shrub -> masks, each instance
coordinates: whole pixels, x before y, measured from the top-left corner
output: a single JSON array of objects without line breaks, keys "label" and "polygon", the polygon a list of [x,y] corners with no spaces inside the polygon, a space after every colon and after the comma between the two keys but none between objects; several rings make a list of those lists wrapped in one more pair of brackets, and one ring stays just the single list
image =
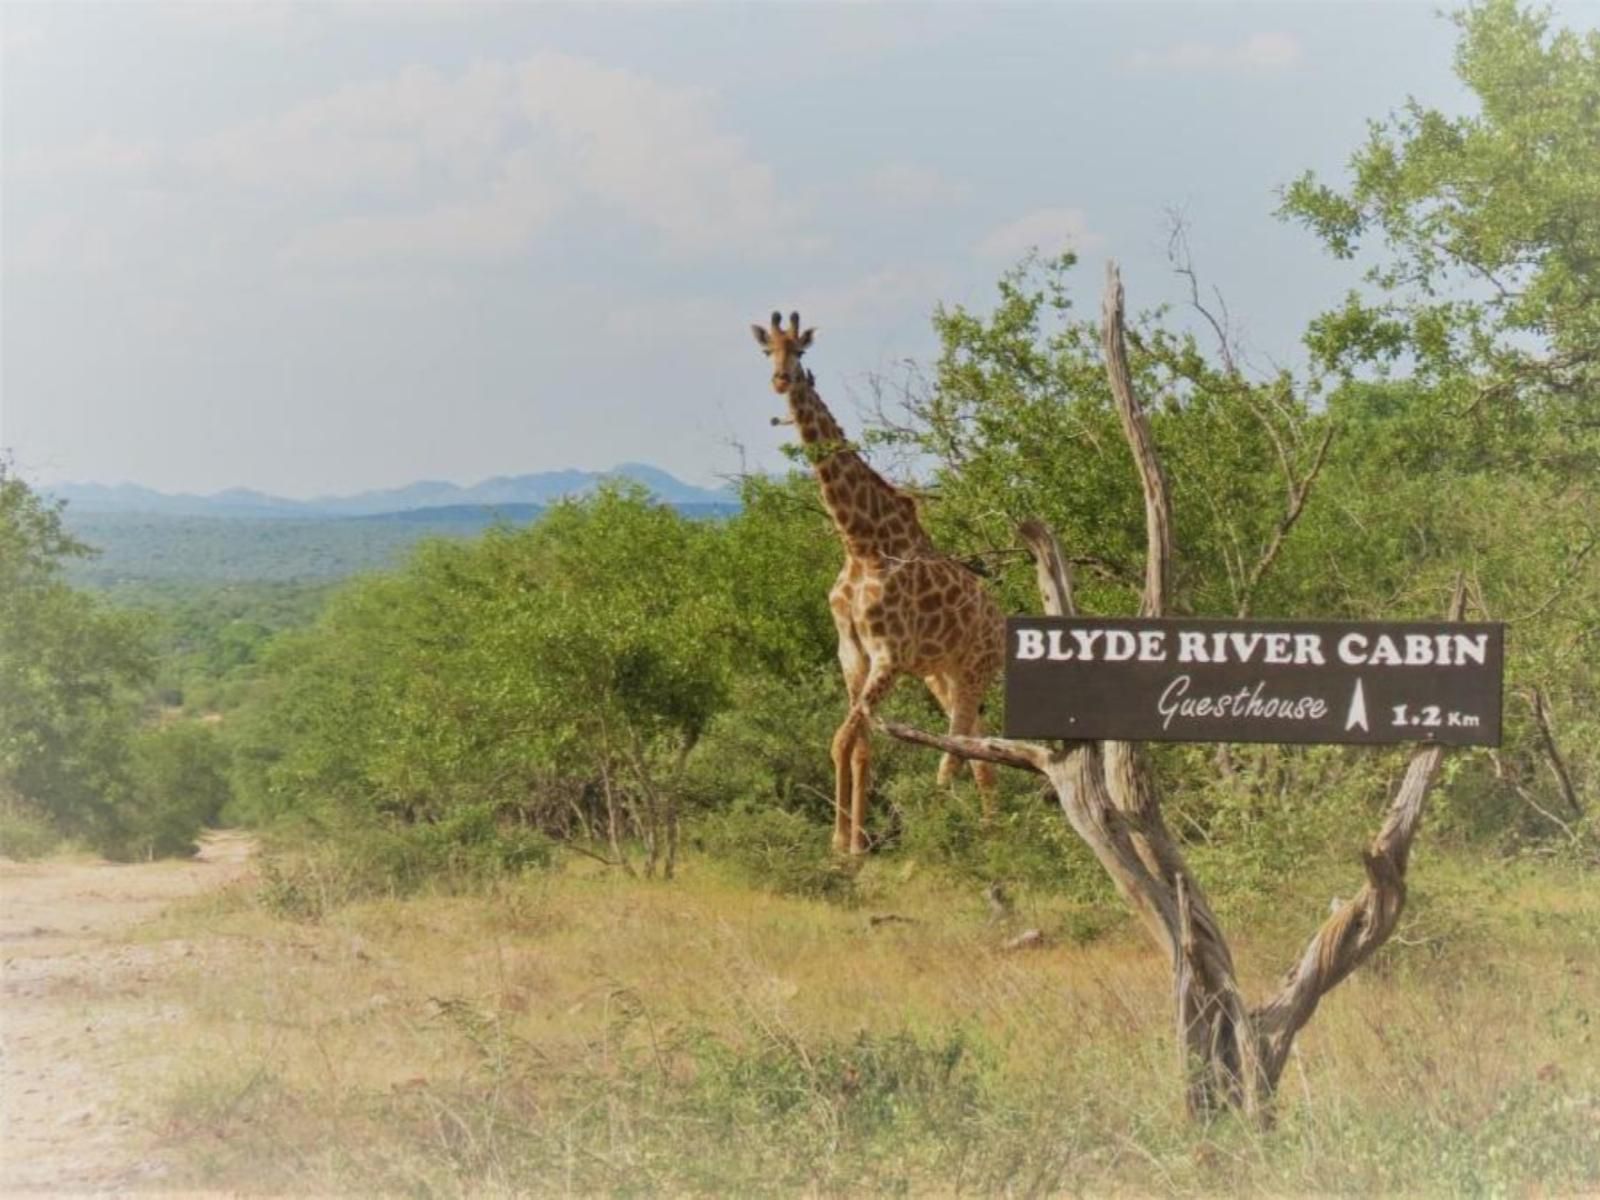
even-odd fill
[{"label": "shrub", "polygon": [[1047,892],[1098,901],[1111,895],[1108,877],[1067,824],[1053,796],[1042,795],[1036,779],[1012,773],[1002,773],[996,816],[985,823],[979,794],[971,783],[961,780],[948,789],[925,777],[901,776],[886,789],[890,805],[899,811],[901,830],[899,851],[954,876],[983,882],[1009,881]]},{"label": "shrub", "polygon": [[193,854],[201,829],[215,821],[231,795],[228,751],[212,728],[194,723],[183,723],[137,733],[131,744],[130,783],[115,808],[115,825],[101,840],[100,848],[108,857],[124,860]]},{"label": "shrub", "polygon": [[60,832],[47,815],[19,798],[9,795],[0,788],[0,855],[15,860],[27,860],[42,857],[62,842]]},{"label": "shrub", "polygon": [[368,898],[411,895],[426,889],[448,893],[479,889],[530,871],[547,869],[554,864],[554,844],[537,830],[504,818],[498,806],[487,802],[461,806],[439,821],[405,825],[389,822],[352,822],[322,829],[318,835],[285,836],[281,829],[278,836],[308,849],[268,855],[263,861],[259,896],[266,909],[286,918],[315,921],[344,904]]},{"label": "shrub", "polygon": [[742,802],[727,810],[702,817],[694,826],[692,837],[714,858],[729,866],[742,882],[777,894],[813,897],[852,903],[856,898],[854,866],[831,852],[829,828],[792,812]]}]

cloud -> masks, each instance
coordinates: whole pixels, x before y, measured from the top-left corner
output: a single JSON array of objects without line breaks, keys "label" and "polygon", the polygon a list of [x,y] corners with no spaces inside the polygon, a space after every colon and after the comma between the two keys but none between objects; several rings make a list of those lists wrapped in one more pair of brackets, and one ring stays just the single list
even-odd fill
[{"label": "cloud", "polygon": [[284,251],[284,260],[293,264],[319,263],[329,264],[401,259],[491,260],[511,256],[524,248],[560,208],[559,191],[537,175],[530,155],[522,154],[505,161],[501,178],[485,196],[446,204],[420,212],[349,217],[317,225],[294,237]]},{"label": "cloud", "polygon": [[979,240],[974,249],[976,256],[988,261],[1015,262],[1034,250],[1046,255],[1054,255],[1068,249],[1081,253],[1103,244],[1103,238],[1090,230],[1084,210],[1067,207],[1046,207],[1029,212],[992,230]]},{"label": "cloud", "polygon": [[118,242],[109,229],[60,214],[49,214],[32,223],[18,235],[8,236],[5,257],[7,267],[17,270],[50,271],[63,274],[99,273],[110,269],[118,260]]},{"label": "cloud", "polygon": [[281,34],[313,13],[311,6],[289,0],[175,0],[171,2],[151,5],[150,11],[174,23],[214,33],[258,37],[264,34]]},{"label": "cloud", "polygon": [[864,194],[883,208],[893,211],[925,210],[957,205],[969,200],[973,192],[970,186],[928,167],[906,162],[888,162],[871,171],[864,180]]},{"label": "cloud", "polygon": [[823,287],[801,289],[792,301],[807,323],[837,329],[845,326],[876,327],[890,320],[905,320],[911,313],[921,322],[932,309],[935,297],[947,290],[950,281],[942,271],[932,268],[907,267],[879,269]]},{"label": "cloud", "polygon": [[198,176],[226,181],[245,191],[303,196],[327,192],[375,190],[393,197],[416,186],[426,170],[470,184],[492,182],[489,170],[512,119],[511,71],[502,64],[477,64],[452,80],[431,68],[412,67],[387,80],[346,87],[274,117],[240,124],[192,143],[183,155]]},{"label": "cloud", "polygon": [[1231,45],[1194,41],[1176,44],[1159,50],[1138,50],[1127,57],[1127,65],[1138,71],[1217,72],[1280,72],[1295,66],[1303,60],[1303,49],[1297,37],[1287,32],[1264,31],[1254,33]]},{"label": "cloud", "polygon": [[890,323],[910,321],[924,327],[936,296],[949,290],[953,280],[939,268],[914,266],[877,268],[827,283],[802,286],[781,293],[737,301],[690,295],[676,296],[669,306],[655,301],[633,303],[608,301],[599,322],[606,341],[626,339],[637,349],[641,344],[653,348],[691,343],[720,354],[718,347],[747,343],[750,323],[764,323],[772,310],[799,311],[806,325],[826,330],[830,338],[847,328],[876,330]]},{"label": "cloud", "polygon": [[669,249],[681,252],[726,251],[763,254],[784,252],[770,241],[771,230],[795,225],[804,214],[779,188],[774,168],[753,158],[742,140],[718,127],[710,93],[702,89],[670,87],[633,72],[559,54],[540,54],[520,64],[516,77],[520,112],[530,125],[552,131],[579,187],[593,199],[660,233]]},{"label": "cloud", "polygon": [[[104,137],[23,157],[13,166],[34,185],[67,184],[88,174],[156,178],[220,221],[228,214],[249,214],[251,248],[267,244],[297,266],[410,259],[471,262],[526,251],[565,212],[594,211],[623,231],[644,231],[662,253],[761,258],[815,246],[804,227],[809,205],[784,193],[774,169],[722,125],[714,94],[570,55],[542,52],[514,62],[480,62],[452,74],[417,65],[377,81],[347,86],[274,114],[179,143],[135,145]],[[43,253],[72,239],[57,229],[36,246]],[[788,231],[781,244],[771,237],[774,227]],[[182,243],[186,230],[173,228],[172,239]]]},{"label": "cloud", "polygon": [[339,23],[366,26],[394,26],[440,24],[461,24],[481,20],[486,12],[493,15],[494,5],[464,4],[454,0],[345,0],[335,4],[312,5],[301,0],[169,0],[147,4],[148,10],[176,25],[220,37],[258,38],[264,35],[318,34]]},{"label": "cloud", "polygon": [[98,134],[82,142],[48,149],[25,149],[7,157],[4,167],[5,177],[18,180],[44,180],[91,176],[107,177],[140,175],[148,173],[159,161],[159,150],[154,144],[117,139],[104,134]]},{"label": "cloud", "polygon": [[38,48],[45,40],[42,29],[36,24],[21,22],[14,14],[6,16],[0,27],[0,58],[18,57]]}]

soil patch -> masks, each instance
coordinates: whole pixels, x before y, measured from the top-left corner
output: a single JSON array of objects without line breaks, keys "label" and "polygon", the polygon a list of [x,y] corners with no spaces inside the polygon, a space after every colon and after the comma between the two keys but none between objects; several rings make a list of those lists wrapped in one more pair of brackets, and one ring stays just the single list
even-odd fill
[{"label": "soil patch", "polygon": [[122,1106],[119,1079],[140,1068],[129,1060],[130,1033],[182,1016],[151,999],[149,985],[163,970],[195,954],[193,946],[181,940],[130,945],[125,935],[140,923],[157,918],[172,902],[217,890],[248,877],[254,844],[248,836],[233,832],[209,833],[193,860],[130,864],[78,859],[19,864],[0,860],[0,1193],[94,1194],[156,1183],[164,1169],[152,1146],[152,1131]]}]

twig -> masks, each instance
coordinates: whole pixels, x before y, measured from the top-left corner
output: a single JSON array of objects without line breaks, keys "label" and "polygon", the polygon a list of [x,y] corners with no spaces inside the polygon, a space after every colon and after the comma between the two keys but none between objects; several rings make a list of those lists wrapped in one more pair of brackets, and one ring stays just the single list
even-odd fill
[{"label": "twig", "polygon": [[1594,534],[1575,554],[1568,565],[1566,572],[1547,598],[1528,611],[1512,617],[1503,618],[1506,624],[1515,624],[1527,621],[1540,616],[1557,602],[1571,583],[1579,574],[1578,569],[1600,541],[1600,534]]},{"label": "twig", "polygon": [[1585,814],[1569,772],[1557,746],[1541,689],[1536,685],[1528,689],[1531,697],[1530,702],[1537,727],[1539,731],[1541,744],[1549,766],[1557,781],[1565,801],[1575,817],[1581,820]]},{"label": "twig", "polygon": [[920,923],[920,919],[892,913],[874,914],[869,916],[868,921],[869,928],[874,928],[887,924],[899,923],[910,924]]},{"label": "twig", "polygon": [[605,856],[569,841],[563,841],[558,844],[568,851],[588,857],[609,867],[620,867],[626,864]]},{"label": "twig", "polygon": [[1498,750],[1490,749],[1489,756],[1497,779],[1510,788],[1526,804],[1541,816],[1560,828],[1571,841],[1576,843],[1580,840],[1576,832],[1567,822],[1542,806],[1521,782],[1511,777]]},{"label": "twig", "polygon": [[1286,510],[1277,523],[1268,545],[1245,581],[1237,614],[1241,620],[1249,616],[1255,590],[1278,556],[1288,535],[1301,516],[1313,485],[1323,467],[1336,427],[1330,423],[1326,429],[1315,453],[1312,464],[1305,476],[1296,482],[1291,474],[1288,478],[1289,495]]}]

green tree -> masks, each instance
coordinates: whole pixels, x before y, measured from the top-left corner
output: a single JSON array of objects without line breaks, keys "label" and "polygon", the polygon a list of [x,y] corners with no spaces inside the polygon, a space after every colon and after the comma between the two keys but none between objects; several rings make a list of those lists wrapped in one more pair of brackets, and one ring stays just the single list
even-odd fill
[{"label": "green tree", "polygon": [[1308,173],[1286,189],[1282,213],[1310,229],[1339,258],[1366,251],[1379,259],[1366,276],[1376,295],[1353,294],[1313,325],[1308,345],[1331,368],[1353,371],[1364,366],[1407,366],[1436,393],[1444,411],[1469,413],[1509,434],[1528,434],[1533,416],[1568,442],[1555,465],[1592,472],[1596,463],[1600,369],[1600,95],[1600,32],[1550,31],[1548,18],[1508,0],[1486,0],[1457,14],[1456,72],[1478,101],[1478,111],[1455,118],[1412,101],[1387,120],[1374,123],[1368,141],[1351,159],[1349,187],[1336,189]]},{"label": "green tree", "polygon": [[63,562],[89,552],[62,527],[60,506],[45,501],[0,460],[0,791],[46,815],[59,831],[106,843],[115,840],[121,824],[117,806],[128,787],[127,743],[137,718],[137,687],[150,678],[152,665],[138,618],[107,609],[61,581]]},{"label": "green tree", "polygon": [[1469,568],[1480,614],[1512,622],[1506,744],[1476,794],[1501,825],[1512,824],[1508,802],[1539,830],[1580,833],[1597,778],[1594,668],[1600,620],[1600,203],[1600,33],[1552,30],[1547,16],[1508,0],[1487,0],[1457,14],[1456,72],[1476,100],[1476,111],[1455,118],[1414,101],[1372,128],[1342,188],[1305,175],[1286,190],[1281,212],[1311,230],[1338,257],[1368,256],[1367,288],[1312,323],[1306,343],[1321,363],[1350,381],[1329,402],[1352,421],[1338,519],[1374,534],[1338,560],[1363,562],[1372,596],[1394,595],[1399,575],[1423,560]]},{"label": "green tree", "polygon": [[140,732],[131,743],[131,780],[118,813],[117,851],[122,858],[151,858],[194,853],[197,832],[218,819],[231,796],[229,777],[229,752],[213,728],[191,721]]},{"label": "green tree", "polygon": [[357,581],[336,595],[314,629],[273,649],[267,665],[281,680],[268,717],[249,736],[244,758],[257,777],[246,789],[257,810],[319,808],[325,815],[356,814],[397,827],[437,824],[471,806],[557,834],[580,832],[608,838],[619,855],[630,831],[646,843],[646,869],[671,871],[676,844],[681,776],[687,757],[726,702],[729,667],[739,650],[716,579],[719,527],[693,522],[634,493],[606,491],[591,499],[557,506],[532,528],[493,530],[475,542],[439,541],[421,546],[401,573]]},{"label": "green tree", "polygon": [[[1173,611],[1367,617],[1435,617],[1455,570],[1468,570],[1480,615],[1513,621],[1506,749],[1457,767],[1463,830],[1577,829],[1595,778],[1592,663],[1600,629],[1600,397],[1597,393],[1600,219],[1600,39],[1550,31],[1543,20],[1498,0],[1461,13],[1458,71],[1481,100],[1482,113],[1456,120],[1414,105],[1375,132],[1352,164],[1353,184],[1344,193],[1306,177],[1287,190],[1284,208],[1345,255],[1378,241],[1372,290],[1311,324],[1309,374],[1246,378],[1219,323],[1217,345],[1205,346],[1160,311],[1137,318],[1129,335],[1130,370],[1147,405],[1173,491],[1176,548]],[[929,520],[943,545],[991,555],[1015,612],[1034,604],[1029,563],[1008,552],[1016,520],[1037,513],[1055,525],[1078,568],[1080,603],[1092,613],[1130,610],[1143,548],[1138,485],[1109,399],[1096,322],[1075,315],[1070,257],[1024,264],[1003,278],[992,310],[939,309],[934,321],[943,349],[928,386],[911,390],[907,413],[876,436],[907,445],[935,462]],[[1328,753],[1244,751],[1241,802],[1258,813],[1289,767],[1321,773]],[[1173,792],[1216,796],[1207,756],[1170,750],[1161,763],[1185,774]],[[1541,707],[1561,736],[1547,737],[1534,716]]]},{"label": "green tree", "polygon": [[[1027,516],[1041,516],[1055,527],[1079,564],[1082,598],[1088,611],[1124,611],[1132,604],[1140,578],[1144,541],[1138,480],[1122,436],[1101,357],[1099,322],[1076,316],[1071,287],[1074,258],[1028,261],[1001,279],[996,304],[986,315],[960,307],[937,310],[934,322],[942,347],[930,388],[911,395],[905,419],[876,438],[908,444],[936,461],[928,519],[939,542],[960,552],[1005,550],[1016,546],[1015,524]],[[1176,540],[1181,549],[1174,599],[1175,611],[1224,615],[1292,610],[1295,598],[1272,568],[1304,507],[1295,498],[1315,474],[1324,451],[1327,419],[1307,406],[1300,386],[1286,373],[1261,382],[1246,379],[1225,347],[1218,361],[1159,312],[1145,315],[1129,338],[1135,383],[1152,407],[1152,419],[1175,491]],[[1031,566],[1014,556],[1005,582],[1009,607],[1019,611],[1034,603]]]}]

